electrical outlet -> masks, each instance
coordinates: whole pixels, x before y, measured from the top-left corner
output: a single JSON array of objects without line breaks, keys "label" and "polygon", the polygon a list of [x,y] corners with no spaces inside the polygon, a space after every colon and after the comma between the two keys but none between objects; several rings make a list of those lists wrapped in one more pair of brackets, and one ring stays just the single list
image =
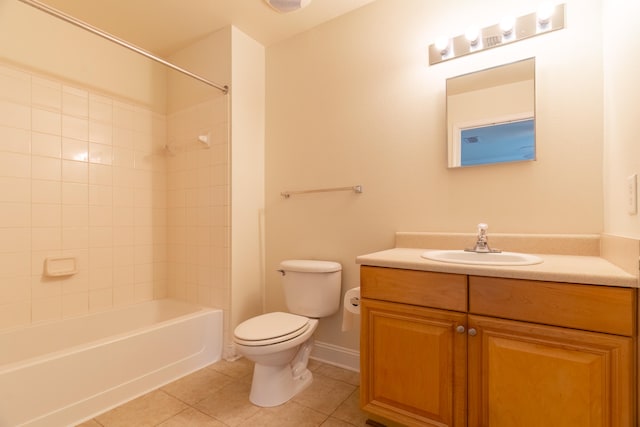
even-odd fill
[{"label": "electrical outlet", "polygon": [[628,210],[628,215],[636,215],[638,211],[637,200],[637,174],[633,174],[627,178],[627,188]]}]

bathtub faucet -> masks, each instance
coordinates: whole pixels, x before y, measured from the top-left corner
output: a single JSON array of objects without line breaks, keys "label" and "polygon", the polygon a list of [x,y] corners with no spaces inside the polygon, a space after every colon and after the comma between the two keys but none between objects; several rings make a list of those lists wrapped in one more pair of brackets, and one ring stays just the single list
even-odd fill
[{"label": "bathtub faucet", "polygon": [[502,251],[498,249],[493,249],[489,247],[487,233],[488,225],[484,223],[480,223],[478,226],[478,233],[476,242],[473,248],[467,248],[464,250],[470,252],[483,253],[498,253]]}]

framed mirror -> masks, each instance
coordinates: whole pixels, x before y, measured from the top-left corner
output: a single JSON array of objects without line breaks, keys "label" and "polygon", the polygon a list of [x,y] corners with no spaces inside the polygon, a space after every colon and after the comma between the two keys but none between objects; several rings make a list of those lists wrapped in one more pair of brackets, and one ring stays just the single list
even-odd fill
[{"label": "framed mirror", "polygon": [[535,57],[447,79],[446,86],[448,157],[448,164],[450,168],[535,160]]}]

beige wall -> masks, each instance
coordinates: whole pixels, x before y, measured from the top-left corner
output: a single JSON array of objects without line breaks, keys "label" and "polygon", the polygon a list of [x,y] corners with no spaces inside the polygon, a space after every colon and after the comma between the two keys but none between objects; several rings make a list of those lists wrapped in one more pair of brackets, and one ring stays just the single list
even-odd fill
[{"label": "beige wall", "polygon": [[[370,5],[267,49],[266,219],[267,243],[266,273],[268,310],[284,308],[283,296],[275,266],[286,258],[314,258],[340,261],[344,268],[343,290],[357,286],[360,277],[354,259],[359,254],[393,247],[395,231],[436,231],[473,232],[478,221],[488,222],[491,232],[556,233],[599,233],[603,230],[602,161],[603,115],[601,1],[567,1],[567,29],[433,66],[427,66],[427,45],[441,34],[460,34],[471,22],[487,25],[497,22],[504,13],[522,14],[534,11],[538,1],[468,1],[378,0]],[[452,76],[536,56],[537,124],[537,161],[533,162],[451,170],[446,168],[445,79]],[[316,339],[357,350],[357,332],[340,332],[341,314],[322,321]],[[364,194],[330,193],[281,198],[280,191],[354,185],[363,184]]]},{"label": "beige wall", "polygon": [[[231,222],[233,226],[231,232],[231,284],[232,314],[227,343],[231,340],[231,334],[236,325],[245,320],[263,312],[264,289],[263,274],[264,251],[263,244],[264,171],[265,95],[265,51],[264,47],[237,29],[232,27],[232,52],[231,56],[232,72],[232,97],[231,114],[233,118],[231,131],[232,139],[231,160]],[[233,355],[233,350],[227,347],[227,356]]]},{"label": "beige wall", "polygon": [[640,92],[640,83],[636,74],[640,67],[640,33],[635,18],[640,12],[640,3],[632,1],[616,1],[614,2],[603,2],[604,30],[605,116],[605,132],[604,136],[605,146],[605,172],[604,176],[605,194],[605,232],[636,239],[640,239],[640,215],[628,215],[627,208],[626,178],[633,174],[640,174],[640,144],[638,140],[638,96]]},{"label": "beige wall", "polygon": [[0,4],[0,58],[18,65],[22,68],[29,68],[99,92],[103,92],[141,104],[157,112],[165,113],[166,109],[166,67],[156,63],[135,53],[44,13],[18,1],[2,0]]}]

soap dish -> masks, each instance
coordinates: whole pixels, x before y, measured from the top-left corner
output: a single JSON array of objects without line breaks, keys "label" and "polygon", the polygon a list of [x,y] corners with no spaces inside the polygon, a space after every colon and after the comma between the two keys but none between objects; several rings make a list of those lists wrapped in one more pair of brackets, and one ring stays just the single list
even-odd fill
[{"label": "soap dish", "polygon": [[74,256],[70,256],[68,257],[47,257],[45,260],[45,276],[52,277],[67,276],[75,274],[78,272],[77,265],[77,258]]}]

